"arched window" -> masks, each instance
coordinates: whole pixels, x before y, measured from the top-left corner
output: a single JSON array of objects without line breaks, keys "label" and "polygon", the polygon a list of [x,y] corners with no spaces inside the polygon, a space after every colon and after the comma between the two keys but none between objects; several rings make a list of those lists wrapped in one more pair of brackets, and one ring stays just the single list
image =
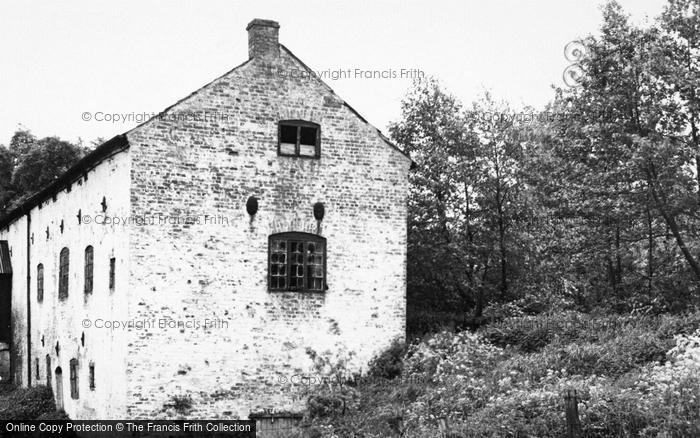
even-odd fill
[{"label": "arched window", "polygon": [[63,403],[63,384],[62,369],[60,366],[55,369],[55,378],[56,382],[55,391],[55,395],[56,407],[58,410],[63,409],[64,404]]},{"label": "arched window", "polygon": [[268,286],[270,291],[324,291],[326,287],[326,239],[314,234],[294,232],[276,234],[269,236],[269,271]]},{"label": "arched window", "polygon": [[69,252],[68,248],[63,248],[60,253],[59,264],[59,290],[58,295],[59,299],[66,299],[68,295],[69,287]]},{"label": "arched window", "polygon": [[37,269],[37,298],[38,302],[42,302],[43,301],[44,291],[44,268],[43,264],[38,264]]},{"label": "arched window", "polygon": [[74,358],[70,360],[70,381],[71,399],[79,399],[78,378],[78,360]]},{"label": "arched window", "polygon": [[94,250],[92,246],[87,246],[85,250],[84,283],[84,294],[91,294],[93,291],[93,274],[94,270],[93,266],[94,254]]}]

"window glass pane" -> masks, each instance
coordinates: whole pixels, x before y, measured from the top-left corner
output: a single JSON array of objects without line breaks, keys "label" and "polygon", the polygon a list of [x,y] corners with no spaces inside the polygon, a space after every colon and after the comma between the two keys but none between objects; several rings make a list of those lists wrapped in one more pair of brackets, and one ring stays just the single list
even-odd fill
[{"label": "window glass pane", "polygon": [[59,299],[65,299],[68,295],[69,266],[69,251],[67,248],[63,248],[60,254],[59,261]]},{"label": "window glass pane", "polygon": [[312,157],[316,155],[316,147],[314,146],[305,145],[301,145],[299,155]]},{"label": "window glass pane", "polygon": [[70,363],[70,372],[71,394],[71,398],[75,399],[79,399],[78,382],[78,361],[75,359],[71,359]]},{"label": "window glass pane", "polygon": [[315,146],[317,141],[317,128],[313,127],[301,127],[300,140],[300,144],[306,145],[310,145]]},{"label": "window glass pane", "polygon": [[287,143],[296,144],[297,140],[297,126],[281,125],[280,142],[283,143]]},{"label": "window glass pane", "polygon": [[280,148],[280,152],[283,154],[292,155],[296,154],[296,146],[295,144],[285,143],[281,143]]},{"label": "window glass pane", "polygon": [[85,288],[84,292],[87,294],[92,293],[93,289],[93,246],[88,246],[85,251],[85,271],[84,275],[85,281]]},{"label": "window glass pane", "polygon": [[286,287],[285,275],[286,277],[286,242],[283,240],[274,240],[271,242],[270,267],[269,265],[270,273],[270,288],[276,290],[284,290]]},{"label": "window glass pane", "polygon": [[307,246],[307,279],[308,289],[313,290],[324,290],[323,267],[323,244],[320,242],[309,242]]},{"label": "window glass pane", "polygon": [[304,242],[290,242],[291,269],[290,276],[290,289],[304,289]]},{"label": "window glass pane", "polygon": [[44,285],[44,269],[43,264],[39,264],[37,268],[37,297],[39,302],[43,301]]},{"label": "window glass pane", "polygon": [[114,258],[110,258],[110,262],[109,281],[109,289],[111,290],[115,288],[115,279],[116,259]]}]

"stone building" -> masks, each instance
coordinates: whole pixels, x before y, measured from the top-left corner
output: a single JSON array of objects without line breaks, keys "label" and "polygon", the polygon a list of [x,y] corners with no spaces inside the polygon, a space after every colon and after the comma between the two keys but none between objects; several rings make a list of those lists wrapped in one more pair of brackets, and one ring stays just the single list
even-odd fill
[{"label": "stone building", "polygon": [[[177,414],[192,418],[247,418],[251,413],[300,411],[305,401],[298,394],[300,384],[312,382],[322,371],[316,365],[347,361],[348,372],[365,371],[369,360],[405,332],[407,176],[413,162],[336,94],[278,40],[279,24],[257,19],[248,24],[249,60],[133,129],[106,142],[0,222],[0,359],[6,368],[3,378],[25,386],[51,384],[56,398],[72,418],[166,418]],[[182,397],[192,400],[176,411]]]}]

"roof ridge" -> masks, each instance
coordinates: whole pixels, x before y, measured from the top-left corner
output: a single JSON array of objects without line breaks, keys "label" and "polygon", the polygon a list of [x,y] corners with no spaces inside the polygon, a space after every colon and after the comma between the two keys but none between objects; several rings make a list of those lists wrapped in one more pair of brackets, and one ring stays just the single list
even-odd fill
[{"label": "roof ridge", "polygon": [[[249,63],[252,59],[249,59],[220,75],[167,107],[157,114],[125,132],[114,137],[98,146],[56,179],[33,194],[25,201],[6,215],[0,218],[0,229],[5,228],[22,216],[51,196],[64,188],[81,174],[86,172],[98,164],[113,152],[117,152],[129,147],[127,135],[145,125],[157,117],[161,117],[176,106],[196,95],[214,83]],[[312,69],[308,66],[288,48],[280,42],[279,46],[312,75],[331,93],[342,101],[344,106],[370,127],[376,131],[380,138],[388,145],[410,160],[412,169],[417,165],[409,155],[395,144],[379,129],[372,124],[342,98]]]},{"label": "roof ridge", "polygon": [[127,134],[145,125],[155,118],[161,117],[174,107],[189,99],[215,82],[225,77],[234,71],[248,63],[249,59],[212,80],[170,105],[160,112],[127,131],[108,140],[98,146],[56,179],[34,193],[26,200],[3,217],[0,217],[0,229],[5,228],[22,216],[51,196],[64,188],[78,177],[75,174],[89,167],[94,167],[108,155],[117,150],[129,148]]}]

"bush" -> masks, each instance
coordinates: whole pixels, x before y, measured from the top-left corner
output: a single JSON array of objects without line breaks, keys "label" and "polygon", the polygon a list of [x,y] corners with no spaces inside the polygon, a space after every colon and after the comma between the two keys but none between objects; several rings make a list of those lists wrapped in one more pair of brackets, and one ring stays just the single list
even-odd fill
[{"label": "bush", "polygon": [[185,414],[191,409],[193,405],[193,401],[190,395],[176,395],[171,397],[170,401],[163,406],[166,408],[170,408],[174,409],[177,413],[181,414]]},{"label": "bush", "polygon": [[307,402],[308,413],[311,418],[333,416],[338,414],[342,414],[345,408],[345,403],[342,397],[332,393],[330,394],[322,394],[309,396]]},{"label": "bush", "polygon": [[514,317],[508,318],[486,326],[479,331],[483,337],[493,344],[502,348],[513,346],[526,353],[538,351],[552,342],[558,337],[571,338],[576,336],[577,331],[581,326],[582,315],[573,312],[556,315],[549,315]]},{"label": "bush", "polygon": [[358,383],[351,397],[336,389],[315,391],[310,399],[314,426],[323,428],[324,436],[377,438],[400,435],[416,438],[432,438],[439,435],[440,425],[448,425],[444,436],[485,437],[560,437],[567,433],[563,393],[572,388],[579,393],[579,414],[583,436],[599,437],[620,436],[700,436],[700,330],[700,312],[676,316],[645,317],[627,316],[592,316],[570,312],[559,315],[511,318],[485,326],[479,332],[439,333],[408,346],[401,365],[395,363],[399,349],[375,362],[376,374],[401,368],[400,374],[392,380],[371,379]]},{"label": "bush", "polygon": [[393,379],[401,375],[403,368],[403,357],[407,350],[406,344],[402,341],[396,340],[392,342],[389,348],[384,351],[370,361],[368,375],[374,377],[378,377],[388,379]]},{"label": "bush", "polygon": [[56,409],[51,388],[44,386],[37,386],[28,388],[17,388],[0,396],[0,420],[34,420],[41,416],[54,413]]}]

